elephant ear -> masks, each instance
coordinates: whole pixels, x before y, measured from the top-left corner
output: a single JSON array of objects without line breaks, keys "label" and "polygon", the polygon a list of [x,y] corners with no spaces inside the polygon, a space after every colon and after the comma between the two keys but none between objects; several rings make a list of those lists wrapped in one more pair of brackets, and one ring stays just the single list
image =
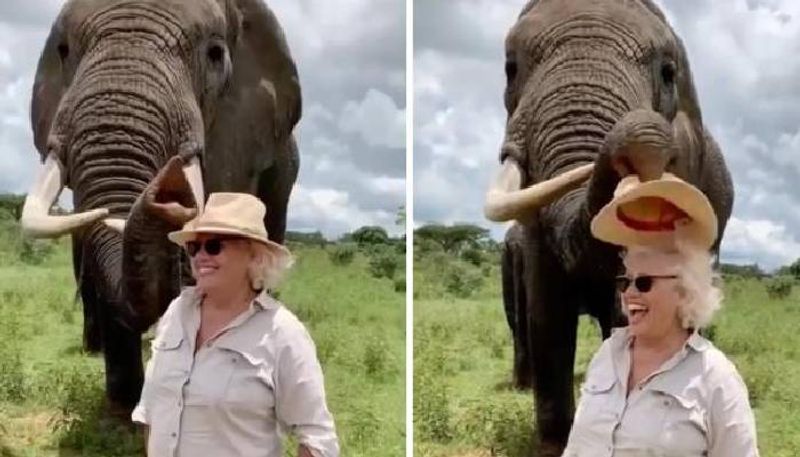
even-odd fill
[{"label": "elephant ear", "polygon": [[[232,76],[227,89],[219,101],[207,139],[208,154],[205,160],[206,168],[215,166],[219,170],[246,170],[250,176],[271,166],[278,154],[283,153],[291,139],[291,134],[301,115],[301,92],[296,66],[292,58],[282,29],[272,11],[260,0],[220,0],[222,8],[227,13],[229,26],[228,39],[232,65]],[[242,179],[233,179],[231,184],[242,183]],[[238,190],[254,192],[253,188],[243,188]],[[215,183],[209,183],[213,188]]]},{"label": "elephant ear", "polygon": [[59,52],[63,35],[62,20],[57,20],[52,27],[39,60],[36,73],[32,92],[31,109],[31,121],[35,146],[43,161],[47,154],[47,143],[53,121],[66,88],[64,70]]}]

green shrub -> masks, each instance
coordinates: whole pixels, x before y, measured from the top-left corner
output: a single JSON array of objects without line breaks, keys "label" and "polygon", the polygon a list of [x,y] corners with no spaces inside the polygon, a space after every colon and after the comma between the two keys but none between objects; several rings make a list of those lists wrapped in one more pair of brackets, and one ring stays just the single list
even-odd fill
[{"label": "green shrub", "polygon": [[421,440],[428,440],[438,442],[448,442],[452,437],[452,432],[450,420],[449,401],[446,384],[436,377],[431,375],[420,367],[414,374],[414,393],[413,402],[415,434]]},{"label": "green shrub", "polygon": [[334,265],[343,266],[349,265],[354,260],[357,250],[355,246],[351,244],[338,244],[328,252],[329,258]]},{"label": "green shrub", "polygon": [[399,256],[388,250],[383,250],[372,255],[371,256],[369,262],[369,269],[370,273],[373,277],[380,278],[384,277],[389,279],[393,279],[395,273],[402,263]]},{"label": "green shrub", "polygon": [[529,400],[511,396],[500,396],[490,400],[482,399],[471,404],[459,424],[459,429],[463,429],[463,434],[476,441],[473,444],[493,450],[492,455],[513,457],[520,456],[532,455],[534,446],[533,410]]},{"label": "green shrub", "polygon": [[461,254],[461,258],[465,261],[477,267],[481,266],[484,260],[484,255],[482,251],[478,248],[473,247],[464,250]]},{"label": "green shrub", "polygon": [[23,238],[19,258],[23,262],[32,265],[39,265],[51,255],[53,251],[53,246],[49,241],[33,240],[27,238]]},{"label": "green shrub", "polygon": [[770,299],[774,299],[774,300],[787,298],[791,293],[793,285],[793,281],[790,277],[784,276],[776,276],[778,277],[771,278],[765,282],[766,291]]},{"label": "green shrub", "polygon": [[142,454],[142,438],[120,421],[106,416],[105,409],[105,397],[101,371],[85,364],[67,366],[62,370],[58,385],[60,393],[59,414],[50,422],[58,437],[60,446],[83,450],[82,455],[97,455],[118,457]]},{"label": "green shrub", "polygon": [[403,277],[397,278],[394,281],[394,288],[395,292],[404,293],[406,290],[406,280],[404,276]]},{"label": "green shrub", "polygon": [[482,286],[484,279],[479,272],[454,263],[449,265],[444,276],[444,282],[447,292],[459,298],[468,298]]},{"label": "green shrub", "polygon": [[366,345],[362,361],[367,375],[374,379],[381,379],[387,370],[388,347],[384,341],[378,338],[372,338]]},{"label": "green shrub", "polygon": [[27,385],[25,377],[24,368],[20,355],[20,351],[16,348],[12,346],[5,351],[0,355],[0,399],[4,401],[18,402],[25,399],[27,392]]}]

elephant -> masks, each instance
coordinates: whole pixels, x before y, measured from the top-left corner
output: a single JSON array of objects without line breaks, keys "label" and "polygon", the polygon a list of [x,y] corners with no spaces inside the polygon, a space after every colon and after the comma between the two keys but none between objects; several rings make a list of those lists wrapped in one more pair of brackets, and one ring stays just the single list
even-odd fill
[{"label": "elephant", "polygon": [[569,433],[575,406],[573,386],[578,315],[588,313],[598,320],[603,338],[609,337],[612,327],[626,325],[614,287],[614,277],[622,272],[620,248],[592,238],[589,221],[612,197],[617,184],[623,177],[636,173],[642,181],[656,179],[668,171],[699,188],[708,198],[718,218],[718,234],[710,252],[716,255],[733,205],[733,184],[720,149],[704,125],[685,48],[657,6],[649,0],[532,0],[526,4],[506,37],[505,86],[506,127],[500,151],[501,165],[486,194],[484,214],[491,221],[514,221],[505,238],[501,267],[504,305],[514,341],[514,383],[533,388],[539,456],[561,455]]},{"label": "elephant", "polygon": [[[142,334],[159,318],[182,285],[190,284],[187,256],[165,237],[201,210],[207,193],[223,191],[255,194],[269,209],[264,221],[271,240],[282,244],[286,228],[287,204],[299,170],[299,154],[292,131],[301,117],[301,93],[297,70],[282,29],[272,11],[261,0],[68,0],[57,15],[41,54],[32,91],[31,118],[34,141],[42,165],[22,207],[21,226],[26,235],[45,238],[71,234],[74,273],[84,313],[83,337],[85,349],[104,354],[106,401],[112,417],[128,416],[139,398],[143,381]],[[65,186],[73,191],[74,213],[54,216],[49,211]]]}]

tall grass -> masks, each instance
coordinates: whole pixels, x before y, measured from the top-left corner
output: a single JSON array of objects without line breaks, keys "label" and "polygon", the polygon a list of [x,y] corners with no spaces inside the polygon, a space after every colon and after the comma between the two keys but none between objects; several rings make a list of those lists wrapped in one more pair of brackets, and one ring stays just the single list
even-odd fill
[{"label": "tall grass", "polygon": [[[478,267],[439,253],[415,256],[414,361],[414,400],[415,456],[480,456],[497,455],[515,457],[535,455],[532,393],[515,391],[510,386],[513,350],[500,296],[500,275],[496,260]],[[710,333],[714,343],[733,360],[746,382],[756,417],[761,455],[767,457],[796,457],[800,444],[800,331],[800,292],[796,286],[782,298],[770,298],[771,282],[730,277],[724,287],[726,298]],[[579,323],[574,386],[576,393],[592,355],[600,344],[599,327],[586,316],[582,316]],[[468,295],[447,291],[448,272],[454,268],[466,269],[471,275],[481,274],[481,282],[471,283]]]}]

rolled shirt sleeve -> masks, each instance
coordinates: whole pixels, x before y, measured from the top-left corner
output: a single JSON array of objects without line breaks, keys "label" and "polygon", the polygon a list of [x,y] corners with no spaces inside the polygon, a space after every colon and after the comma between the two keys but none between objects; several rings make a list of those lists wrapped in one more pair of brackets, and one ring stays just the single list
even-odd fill
[{"label": "rolled shirt sleeve", "polygon": [[727,372],[722,378],[712,394],[711,421],[711,433],[709,457],[727,457],[731,456],[744,457],[758,457],[755,421],[749,402],[747,389],[739,374],[734,369]]},{"label": "rolled shirt sleeve", "polygon": [[[136,423],[147,425],[149,425],[148,414],[146,407],[147,399],[149,391],[149,386],[146,381],[143,386],[139,402],[134,409],[131,415],[131,420]],[[149,379],[152,375],[153,356],[147,362],[145,373],[145,380]]]},{"label": "rolled shirt sleeve", "polygon": [[315,457],[338,457],[339,447],[332,416],[326,405],[323,373],[317,357],[314,344],[305,328],[301,326],[293,330],[279,354],[276,381],[276,414],[281,424],[295,435],[301,445],[305,445]]}]

